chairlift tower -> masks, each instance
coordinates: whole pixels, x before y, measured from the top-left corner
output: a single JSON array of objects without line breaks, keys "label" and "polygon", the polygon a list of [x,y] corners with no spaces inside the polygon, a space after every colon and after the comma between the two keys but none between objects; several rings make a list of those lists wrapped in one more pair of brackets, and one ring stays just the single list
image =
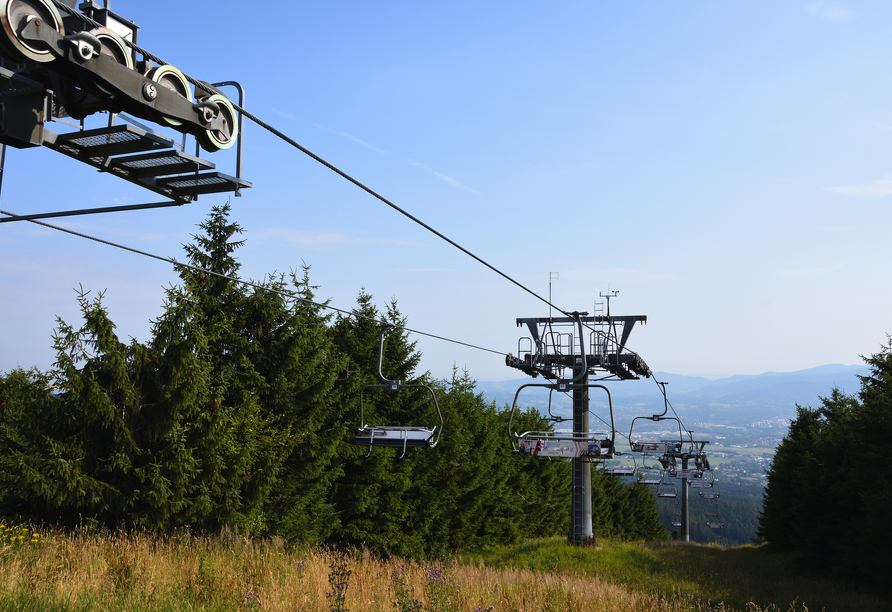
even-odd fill
[{"label": "chairlift tower", "polygon": [[[632,453],[641,453],[645,459],[648,455],[657,457],[663,469],[660,480],[642,478],[639,473],[638,483],[659,486],[657,497],[676,498],[678,493],[676,486],[665,478],[681,479],[682,494],[677,519],[672,525],[681,528],[681,541],[690,542],[689,523],[689,487],[698,487],[700,497],[714,499],[717,506],[718,493],[704,494],[704,489],[713,487],[715,480],[704,449],[708,441],[697,441],[693,439],[693,432],[689,430],[685,432],[681,421],[678,416],[668,416],[669,404],[666,388],[667,382],[657,382],[664,397],[664,411],[660,414],[634,417],[631,423],[628,438]],[[678,439],[646,440],[637,439],[634,434],[635,423],[640,420],[656,422],[665,421],[674,421],[678,428]],[[716,512],[716,520],[708,526],[718,525],[720,520]],[[690,469],[690,461],[694,461],[694,469]],[[680,461],[682,469],[677,469]]]},{"label": "chairlift tower", "polygon": [[[680,540],[686,542],[690,542],[689,517],[689,488],[695,482],[703,478],[704,470],[710,470],[704,448],[708,441],[697,441],[693,440],[692,432],[688,431],[690,439],[686,441],[684,445],[670,446],[661,461],[668,469],[670,476],[681,479],[681,525]],[[675,469],[679,460],[681,464],[680,469]],[[690,465],[692,460],[695,463],[692,470]]]},{"label": "chairlift tower", "polygon": [[[506,358],[506,364],[535,378],[541,376],[551,382],[523,385],[516,394],[508,427],[512,446],[516,452],[542,458],[565,457],[573,460],[570,543],[576,545],[591,545],[595,542],[592,519],[591,464],[612,458],[615,452],[615,428],[611,395],[607,386],[589,383],[589,376],[602,374],[597,380],[627,380],[651,376],[651,370],[639,355],[625,348],[632,329],[637,322],[646,323],[646,316],[611,316],[609,310],[609,295],[607,313],[590,316],[588,312],[575,312],[566,317],[517,318],[517,327],[527,327],[530,336],[519,339],[517,357],[510,353]],[[526,432],[519,434],[511,430],[512,422],[521,389],[533,386],[544,387],[552,391],[571,392],[573,408],[573,433],[555,432]],[[610,403],[609,432],[591,432],[590,424],[589,390],[598,387],[607,392]],[[594,312],[604,312],[597,303]]]}]

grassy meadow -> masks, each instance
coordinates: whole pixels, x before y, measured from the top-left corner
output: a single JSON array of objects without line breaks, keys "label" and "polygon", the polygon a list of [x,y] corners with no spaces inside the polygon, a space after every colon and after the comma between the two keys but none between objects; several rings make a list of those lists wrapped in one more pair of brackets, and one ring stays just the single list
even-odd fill
[{"label": "grassy meadow", "polygon": [[253,539],[225,533],[215,537],[196,537],[186,534],[164,537],[148,534],[100,533],[46,533],[20,526],[0,525],[0,611],[209,611],[238,610],[370,612],[415,610],[516,612],[626,610],[633,611],[740,610],[746,612],[889,610],[889,603],[848,585],[796,575],[790,559],[768,555],[763,548],[747,547],[727,549],[702,545],[624,543],[602,540],[596,548],[571,548],[558,538],[538,540],[430,562],[383,559],[363,550],[346,553],[285,543],[280,539]]}]

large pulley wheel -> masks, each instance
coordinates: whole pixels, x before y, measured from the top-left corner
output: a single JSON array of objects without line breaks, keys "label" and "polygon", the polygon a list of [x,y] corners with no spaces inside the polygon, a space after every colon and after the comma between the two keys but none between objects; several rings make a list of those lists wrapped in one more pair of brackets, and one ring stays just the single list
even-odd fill
[{"label": "large pulley wheel", "polygon": [[238,136],[238,128],[236,111],[232,104],[225,95],[215,94],[201,100],[201,104],[213,103],[217,106],[219,116],[222,120],[222,128],[202,130],[196,136],[200,145],[209,152],[213,152],[230,148],[235,142]]},{"label": "large pulley wheel", "polygon": [[37,20],[40,26],[52,28],[61,35],[64,35],[64,28],[61,16],[51,0],[0,0],[0,22],[4,31],[0,35],[0,44],[15,58],[23,61],[44,62],[54,61],[55,57],[44,42],[29,40],[23,37],[22,32],[31,21]]},{"label": "large pulley wheel", "polygon": [[133,57],[124,39],[117,33],[105,27],[92,29],[90,33],[100,41],[101,45],[101,54],[109,56],[116,62],[132,70],[134,68]]},{"label": "large pulley wheel", "polygon": [[[161,86],[163,86],[177,94],[182,96],[190,102],[194,100],[192,90],[186,77],[181,71],[170,65],[162,65],[154,68],[147,72],[145,76]],[[181,126],[182,122],[173,118],[161,114],[160,119],[172,126]]]},{"label": "large pulley wheel", "polygon": [[[130,51],[122,37],[113,31],[107,28],[95,28],[89,32],[98,39],[101,45],[100,53],[109,57],[117,63],[122,65],[132,70],[134,68],[133,57]],[[112,95],[113,91],[109,90],[106,86],[94,80],[96,86],[102,91],[107,94]]]}]

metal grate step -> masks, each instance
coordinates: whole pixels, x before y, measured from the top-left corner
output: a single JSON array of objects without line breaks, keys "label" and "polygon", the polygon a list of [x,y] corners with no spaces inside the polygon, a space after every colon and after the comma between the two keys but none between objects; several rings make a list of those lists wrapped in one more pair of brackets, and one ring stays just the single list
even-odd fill
[{"label": "metal grate step", "polygon": [[91,158],[99,158],[175,147],[174,141],[156,134],[150,133],[127,124],[122,125],[57,135],[56,142],[60,147],[66,145],[76,148],[80,155]]},{"label": "metal grate step", "polygon": [[211,193],[232,192],[251,187],[251,183],[242,179],[214,171],[215,164],[179,150],[175,141],[155,133],[149,132],[129,124],[58,134],[44,128],[43,145],[83,162],[103,172],[109,172],[181,204],[192,201],[198,196]]},{"label": "metal grate step", "polygon": [[115,157],[112,165],[128,170],[133,177],[138,178],[155,177],[214,169],[216,164],[187,154],[175,149],[122,157]]},{"label": "metal grate step", "polygon": [[238,187],[250,187],[252,183],[218,172],[209,172],[197,174],[186,174],[178,176],[161,178],[157,179],[158,184],[173,188],[178,194],[187,195],[197,195],[233,191]]}]

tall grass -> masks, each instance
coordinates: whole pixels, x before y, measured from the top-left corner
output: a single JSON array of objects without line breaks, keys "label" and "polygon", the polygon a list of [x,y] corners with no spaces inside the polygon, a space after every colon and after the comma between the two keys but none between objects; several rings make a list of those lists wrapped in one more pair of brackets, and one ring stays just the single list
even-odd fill
[{"label": "tall grass", "polygon": [[[0,612],[23,611],[221,611],[225,610],[378,612],[399,610],[523,612],[615,610],[677,612],[696,609],[715,610],[716,599],[707,602],[692,585],[699,579],[695,562],[684,565],[690,573],[674,582],[665,576],[673,571],[673,561],[661,557],[672,548],[647,548],[631,545],[622,552],[570,548],[552,539],[509,549],[492,550],[480,556],[429,563],[379,558],[363,550],[348,555],[332,550],[287,545],[280,539],[257,540],[224,533],[215,537],[171,536],[113,533],[50,533],[41,537],[0,543]],[[639,570],[628,569],[629,564],[641,565]],[[786,612],[786,606],[774,609]]]},{"label": "tall grass", "polygon": [[892,602],[866,590],[861,586],[821,576],[809,576],[801,571],[795,557],[772,554],[764,547],[747,546],[727,548],[717,546],[668,542],[646,544],[601,539],[596,549],[570,548],[561,539],[553,538],[527,542],[516,546],[494,548],[466,557],[489,566],[523,568],[541,572],[549,568],[560,575],[577,575],[588,576],[638,592],[660,594],[673,600],[689,602],[693,609],[714,610],[740,610],[748,612],[804,612],[833,611],[882,612],[892,609]]}]

